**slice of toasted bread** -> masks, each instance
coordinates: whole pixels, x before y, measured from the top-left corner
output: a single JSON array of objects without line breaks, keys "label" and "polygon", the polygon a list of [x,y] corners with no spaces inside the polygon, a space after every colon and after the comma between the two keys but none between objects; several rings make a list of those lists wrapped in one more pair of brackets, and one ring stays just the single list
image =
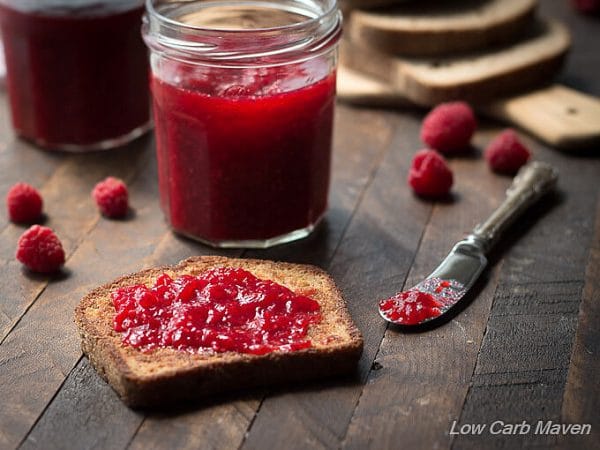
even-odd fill
[{"label": "slice of toasted bread", "polygon": [[384,52],[401,55],[421,57],[426,56],[446,56],[453,53],[485,49],[490,46],[505,43],[518,38],[527,27],[532,24],[537,0],[455,0],[451,1],[425,1],[404,3],[390,8],[361,11],[357,10],[352,12],[349,18],[348,33],[352,40],[378,49]]},{"label": "slice of toasted bread", "polygon": [[346,15],[346,12],[356,8],[364,9],[368,9],[388,7],[392,7],[396,5],[408,3],[413,3],[415,0],[341,0],[338,2],[342,10]]},{"label": "slice of toasted bread", "polygon": [[467,53],[459,57],[435,58],[411,58],[399,57],[377,51],[348,40],[344,41],[341,47],[341,61],[348,68],[373,76],[394,87],[395,90],[404,94],[409,101],[422,106],[431,106],[443,102],[459,99],[480,104],[499,97],[511,94],[549,82],[561,66],[565,55],[570,45],[570,36],[565,26],[554,20],[538,20],[523,39],[508,45],[482,52]]},{"label": "slice of toasted bread", "polygon": [[[82,299],[75,312],[75,318],[82,340],[82,349],[97,371],[131,407],[146,407],[192,400],[226,391],[283,383],[298,382],[345,373],[353,370],[361,354],[363,345],[362,337],[350,318],[340,293],[330,276],[322,270],[312,266],[248,259],[234,259],[213,256],[189,258],[172,267],[162,267],[145,270],[118,279],[94,290]],[[114,308],[110,294],[117,288],[137,284],[151,285],[161,274],[166,273],[173,277],[184,275],[196,275],[215,267],[243,268],[259,278],[271,280],[299,293],[306,293],[320,304],[322,321],[309,327],[308,336],[312,344],[311,348],[290,352],[277,351],[260,356],[233,352],[213,353],[192,353],[169,348],[161,348],[146,352],[121,343],[121,335],[113,329]]]}]

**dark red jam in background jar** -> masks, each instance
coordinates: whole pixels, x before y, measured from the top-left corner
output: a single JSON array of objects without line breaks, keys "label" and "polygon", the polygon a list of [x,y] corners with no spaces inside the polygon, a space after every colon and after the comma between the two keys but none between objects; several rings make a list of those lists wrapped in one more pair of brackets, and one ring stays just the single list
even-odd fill
[{"label": "dark red jam in background jar", "polygon": [[143,13],[143,0],[0,0],[0,23],[5,50],[7,70],[7,83],[11,106],[13,125],[18,135],[46,148],[76,151],[104,149],[121,145],[149,130],[149,106],[147,50],[140,35],[141,20]]},{"label": "dark red jam in background jar", "polygon": [[183,1],[149,0],[143,33],[151,52],[151,84],[154,102],[161,203],[168,221],[175,231],[215,246],[228,247],[265,247],[301,238],[309,234],[325,213],[329,186],[337,49],[341,28],[341,17],[334,0],[224,1]]}]

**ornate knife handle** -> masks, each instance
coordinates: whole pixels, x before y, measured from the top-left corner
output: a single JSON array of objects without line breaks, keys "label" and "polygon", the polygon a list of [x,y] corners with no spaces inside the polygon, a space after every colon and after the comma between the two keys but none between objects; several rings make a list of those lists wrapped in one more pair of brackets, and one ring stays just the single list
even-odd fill
[{"label": "ornate knife handle", "polygon": [[505,200],[490,216],[485,222],[476,226],[472,233],[467,239],[476,242],[486,253],[495,244],[505,230],[527,209],[556,186],[558,178],[558,171],[550,165],[542,162],[531,162],[520,169],[511,186],[507,191]]}]

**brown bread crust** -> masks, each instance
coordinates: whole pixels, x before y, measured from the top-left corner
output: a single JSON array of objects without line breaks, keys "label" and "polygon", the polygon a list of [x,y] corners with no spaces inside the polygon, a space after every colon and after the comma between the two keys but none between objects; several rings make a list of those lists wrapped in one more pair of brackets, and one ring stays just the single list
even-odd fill
[{"label": "brown bread crust", "polygon": [[413,1],[397,4],[395,7],[353,11],[349,17],[347,29],[351,40],[387,53],[421,58],[435,56],[445,57],[451,54],[485,49],[491,46],[507,43],[521,37],[527,28],[532,25],[537,4],[537,0],[496,0],[490,1],[454,0],[450,2],[428,1]]},{"label": "brown bread crust", "polygon": [[[82,341],[82,349],[100,376],[106,380],[128,405],[135,407],[157,406],[194,400],[226,391],[277,384],[299,382],[351,372],[355,366],[362,352],[363,344],[362,337],[350,318],[340,292],[329,275],[319,268],[312,266],[251,259],[236,259],[214,256],[191,257],[172,267],[161,267],[144,270],[121,278],[97,288],[85,296],[75,310],[75,319]],[[231,352],[207,354],[195,354],[168,348],[157,349],[146,353],[121,343],[121,335],[113,330],[114,309],[110,294],[115,288],[136,284],[151,284],[162,273],[178,276],[186,274],[195,275],[215,267],[238,267],[249,271],[259,278],[268,279],[283,285],[298,293],[304,293],[320,303],[323,320],[309,329],[309,337],[313,344],[311,348],[294,352],[274,352],[261,356]]]},{"label": "brown bread crust", "polygon": [[526,37],[509,45],[483,52],[478,52],[436,59],[395,57],[346,39],[340,47],[340,60],[346,67],[373,77],[392,86],[394,90],[403,95],[414,104],[430,107],[442,102],[461,100],[480,105],[503,96],[514,95],[526,89],[548,82],[561,66],[570,45],[570,36],[565,26],[555,20],[538,20],[529,29]]}]

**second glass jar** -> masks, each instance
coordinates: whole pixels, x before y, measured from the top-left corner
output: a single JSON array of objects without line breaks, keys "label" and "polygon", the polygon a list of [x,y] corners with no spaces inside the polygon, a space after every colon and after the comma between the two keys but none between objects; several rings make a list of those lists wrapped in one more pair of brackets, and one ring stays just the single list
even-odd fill
[{"label": "second glass jar", "polygon": [[143,0],[0,0],[0,26],[4,43],[7,71],[7,86],[10,99],[13,127],[18,135],[44,148],[79,152],[112,148],[125,144],[150,129],[150,108],[147,84],[148,74],[147,50],[139,34],[139,29],[144,8]]},{"label": "second glass jar", "polygon": [[148,0],[143,35],[151,51],[151,89],[153,93],[161,203],[168,221],[175,231],[214,246],[225,247],[265,247],[305,237],[323,217],[326,209],[330,174],[337,46],[341,31],[341,17],[334,0],[294,1],[187,1]]}]

